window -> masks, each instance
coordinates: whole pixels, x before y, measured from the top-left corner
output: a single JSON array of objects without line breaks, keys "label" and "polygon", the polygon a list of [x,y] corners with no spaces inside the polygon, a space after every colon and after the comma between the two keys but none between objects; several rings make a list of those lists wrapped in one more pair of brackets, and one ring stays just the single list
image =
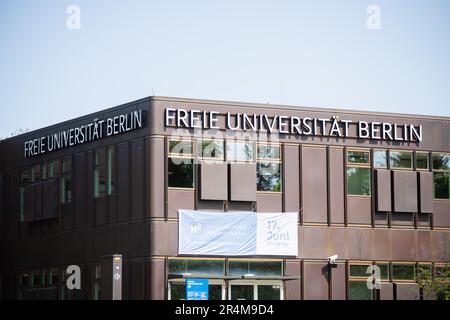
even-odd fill
[{"label": "window", "polygon": [[41,273],[39,271],[35,271],[31,273],[31,287],[37,287],[41,286],[42,280]]},{"label": "window", "polygon": [[60,169],[59,165],[59,160],[57,160],[49,163],[48,176],[51,180],[53,178],[57,178],[59,177]]},{"label": "window", "polygon": [[387,151],[385,150],[381,150],[375,149],[373,152],[374,169],[375,168],[387,168]]},{"label": "window", "polygon": [[348,275],[349,273],[348,288],[348,300],[374,300],[374,294],[373,290],[367,287],[367,280],[370,274],[366,273],[367,268],[372,264],[369,263],[367,264],[349,264],[349,270]]},{"label": "window", "polygon": [[268,145],[258,145],[257,150],[257,191],[282,192],[282,173],[281,150],[280,146]]},{"label": "window", "polygon": [[416,169],[419,170],[428,170],[429,168],[429,160],[428,153],[422,152],[416,152]]},{"label": "window", "polygon": [[52,269],[50,270],[49,279],[49,285],[52,286],[58,286],[59,278],[59,270],[57,269]]},{"label": "window", "polygon": [[70,159],[68,160],[63,160],[62,163],[61,187],[61,203],[70,203],[72,199],[72,163]]},{"label": "window", "polygon": [[254,147],[253,143],[249,142],[227,142],[226,147],[226,157],[227,161],[236,162],[253,162],[254,158]]},{"label": "window", "polygon": [[393,264],[392,269],[392,277],[394,281],[397,280],[409,280],[414,281],[415,279],[415,264]]},{"label": "window", "polygon": [[194,188],[194,165],[193,142],[186,140],[169,140],[168,167],[168,187],[187,188]]},{"label": "window", "polygon": [[199,158],[205,159],[220,160],[224,160],[224,141],[220,140],[200,140],[197,144]]},{"label": "window", "polygon": [[106,163],[105,155],[105,151],[95,152],[95,157],[94,180],[94,196],[97,198],[102,197],[105,195],[106,189],[106,170],[105,161]]},{"label": "window", "polygon": [[347,195],[371,196],[371,178],[370,155],[370,151],[358,151],[348,150],[347,153]]},{"label": "window", "polygon": [[433,171],[434,189],[434,199],[450,199],[450,182],[449,184],[450,176],[450,154],[437,153],[433,153],[432,156]]},{"label": "window", "polygon": [[390,151],[390,167],[394,169],[396,168],[407,169],[411,169],[413,168],[412,163],[412,152],[408,151]]},{"label": "window", "polygon": [[282,271],[283,269],[282,265],[282,261],[263,261],[233,260],[229,260],[228,265],[228,271],[229,275],[244,276],[244,275],[253,276],[266,276],[273,275],[278,276],[282,275]]},{"label": "window", "polygon": [[169,259],[168,268],[170,274],[183,275],[181,274],[193,275],[197,274],[204,275],[224,275],[225,270],[224,267],[224,260],[218,259]]},{"label": "window", "polygon": [[389,281],[390,279],[389,263],[376,263],[376,264],[380,269],[380,276],[382,281]]},{"label": "window", "polygon": [[35,172],[34,168],[30,168],[25,170],[21,172],[20,177],[20,182],[19,205],[19,209],[20,221],[23,222],[25,218],[25,187],[30,184],[34,182],[35,178],[34,177],[34,172]]}]

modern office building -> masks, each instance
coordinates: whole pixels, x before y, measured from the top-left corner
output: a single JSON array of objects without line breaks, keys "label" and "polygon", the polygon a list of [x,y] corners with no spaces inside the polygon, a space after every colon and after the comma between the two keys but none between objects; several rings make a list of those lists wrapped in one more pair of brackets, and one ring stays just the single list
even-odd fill
[{"label": "modern office building", "polygon": [[[122,255],[121,290],[123,299],[186,299],[186,278],[208,279],[208,299],[431,299],[435,296],[420,291],[414,279],[419,267],[445,268],[450,259],[450,118],[330,109],[161,97],[150,97],[0,141],[0,294],[2,299],[109,299],[113,297],[112,254]],[[67,266],[78,265],[81,271],[81,289],[69,290],[66,285]],[[381,288],[369,289],[366,282],[370,264],[380,267]],[[336,261],[330,264],[328,258],[335,255]],[[271,228],[275,230],[269,237],[265,232]]]}]

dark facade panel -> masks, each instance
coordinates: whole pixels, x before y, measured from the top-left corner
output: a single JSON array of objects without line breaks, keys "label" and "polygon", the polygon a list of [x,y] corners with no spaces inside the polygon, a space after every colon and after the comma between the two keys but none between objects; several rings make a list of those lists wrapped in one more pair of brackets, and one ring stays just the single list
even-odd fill
[{"label": "dark facade panel", "polygon": [[195,210],[195,191],[191,190],[169,189],[168,192],[168,218],[178,218],[178,213],[179,209]]},{"label": "dark facade panel", "polygon": [[257,193],[256,197],[257,201],[257,211],[260,212],[281,212],[282,210],[282,193]]},{"label": "dark facade panel", "polygon": [[321,147],[311,147],[303,145],[302,148],[301,164],[302,188],[302,205],[303,223],[327,223],[327,164],[326,149]]},{"label": "dark facade panel", "polygon": [[376,210],[383,212],[388,212],[392,210],[391,203],[392,203],[391,192],[391,172],[388,170],[381,170],[377,169],[379,170],[375,170],[376,192]]},{"label": "dark facade panel", "polygon": [[415,253],[416,246],[415,231],[409,230],[396,230],[392,229],[391,232],[392,260],[403,261],[414,261],[416,257],[416,251]]},{"label": "dark facade panel", "polygon": [[393,300],[394,296],[394,288],[392,283],[382,282],[379,294],[379,299],[382,300]]},{"label": "dark facade panel", "polygon": [[[86,181],[94,181],[94,153],[91,149],[90,151],[86,152],[85,173],[84,187],[85,203],[86,210],[85,215],[85,222],[87,228],[93,227],[95,223],[95,217],[94,213],[95,209],[94,194],[94,183],[86,183]],[[110,214],[114,214],[114,212],[108,210],[108,219]]]},{"label": "dark facade panel", "polygon": [[345,224],[344,201],[345,196],[344,177],[344,153],[343,148],[335,148],[329,147],[329,160],[328,164],[329,168],[329,200],[330,220],[331,224]]},{"label": "dark facade panel", "polygon": [[[292,280],[286,281],[285,296],[286,300],[301,300],[301,279],[299,278],[298,280]],[[300,278],[301,273],[301,261],[297,260],[286,260],[285,276],[299,276]]]},{"label": "dark facade panel", "polygon": [[313,226],[303,226],[305,227],[300,227],[299,242],[303,244],[303,246],[299,247],[300,252],[299,257],[306,258],[323,259],[328,257],[329,252],[328,247],[328,228],[320,226],[317,227]]},{"label": "dark facade panel", "polygon": [[450,201],[435,200],[434,203],[433,223],[434,227],[444,227],[449,228],[450,226]]},{"label": "dark facade panel", "polygon": [[417,212],[418,207],[417,204],[417,173],[413,171],[405,171],[395,170],[392,172],[393,178],[393,186],[394,206],[393,211],[398,212]]},{"label": "dark facade panel", "polygon": [[284,212],[294,212],[299,211],[300,205],[300,194],[299,190],[300,186],[300,172],[299,153],[299,149],[298,145],[292,145],[284,144],[283,154],[284,166],[283,172],[284,182]]},{"label": "dark facade panel", "polygon": [[118,200],[117,209],[117,222],[124,222],[129,220],[130,200],[130,167],[129,144],[127,143],[117,145],[117,165],[118,169],[117,174],[117,196]]},{"label": "dark facade panel", "polygon": [[152,259],[148,262],[150,265],[150,284],[149,282],[150,289],[150,293],[149,298],[155,300],[163,300],[166,296],[165,292],[166,284],[166,275],[165,277],[166,271],[165,260],[161,259]]},{"label": "dark facade panel", "polygon": [[347,284],[346,275],[346,265],[342,263],[338,263],[336,268],[331,268],[331,281],[332,279],[331,288],[332,286],[331,293],[331,299],[334,300],[345,300],[346,298],[346,288]]},{"label": "dark facade panel", "polygon": [[74,156],[74,173],[73,177],[74,185],[73,183],[74,193],[73,199],[74,203],[74,213],[75,218],[74,225],[76,229],[82,228],[86,227],[86,200],[87,192],[86,188],[89,183],[89,179],[87,179],[86,164],[86,155],[83,153]]},{"label": "dark facade panel", "polygon": [[36,183],[35,188],[35,206],[36,204],[35,211],[35,217],[36,221],[42,220],[43,218],[43,182],[39,182],[41,183]]},{"label": "dark facade panel", "polygon": [[58,218],[59,214],[59,182],[56,178],[52,180],[49,180],[44,183],[44,191],[43,214],[43,219],[49,219]]},{"label": "dark facade panel", "polygon": [[420,292],[419,287],[417,284],[413,283],[395,283],[396,296],[396,300],[420,300]]},{"label": "dark facade panel", "polygon": [[24,188],[24,221],[27,222],[31,222],[36,220],[36,198],[35,185],[29,185]]},{"label": "dark facade panel", "polygon": [[371,229],[367,228],[351,228],[348,232],[348,258],[358,260],[368,260],[372,259],[373,254],[372,239],[373,234]]},{"label": "dark facade panel", "polygon": [[165,179],[167,172],[166,173],[165,156],[165,142],[164,138],[155,138],[157,137],[148,139],[149,154],[152,159],[148,165],[149,167],[148,173],[149,189],[149,195],[147,198],[149,202],[149,211],[150,217],[165,217],[165,190],[166,186]]},{"label": "dark facade panel", "polygon": [[391,260],[392,255],[391,252],[391,230],[383,228],[375,228],[373,231],[373,244],[372,246],[373,250],[371,258],[375,260]]},{"label": "dark facade panel", "polygon": [[214,162],[202,161],[200,165],[200,199],[203,200],[224,200],[224,201],[228,199],[228,166],[226,162]]},{"label": "dark facade panel", "polygon": [[391,218],[391,222],[392,226],[408,226],[413,227],[414,225],[415,214],[413,213],[396,212],[392,214]]},{"label": "dark facade panel", "polygon": [[256,201],[256,165],[253,163],[230,163],[230,201]]},{"label": "dark facade panel", "polygon": [[370,197],[347,196],[347,214],[348,224],[365,225],[371,225],[371,207],[372,205]]},{"label": "dark facade panel", "polygon": [[143,139],[134,141],[130,144],[131,154],[131,167],[130,165],[131,173],[130,179],[131,189],[131,220],[138,220],[144,218],[145,202],[145,196],[147,195],[145,187],[145,177],[143,173],[145,170],[144,166],[145,166],[144,160],[145,158],[145,147]]},{"label": "dark facade panel", "polygon": [[322,263],[304,262],[303,267],[303,290],[304,296],[302,297],[306,300],[328,300],[329,296],[328,276],[327,274],[328,266],[326,262]]},{"label": "dark facade panel", "polygon": [[420,188],[419,192],[420,196],[420,213],[433,213],[434,209],[433,198],[434,197],[433,192],[433,174],[430,172],[419,172],[419,180]]}]

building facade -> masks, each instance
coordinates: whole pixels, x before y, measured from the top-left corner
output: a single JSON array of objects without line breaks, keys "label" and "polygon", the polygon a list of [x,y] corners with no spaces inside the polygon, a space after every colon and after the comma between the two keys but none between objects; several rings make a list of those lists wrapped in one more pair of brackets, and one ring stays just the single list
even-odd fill
[{"label": "building facade", "polygon": [[[210,299],[432,299],[437,297],[420,290],[415,280],[419,268],[445,269],[450,259],[450,118],[229,102],[159,97],[150,97],[0,141],[0,254],[0,294],[2,299],[112,299],[112,273],[109,258],[114,254],[122,255],[122,299],[186,299],[185,278],[207,278]],[[297,212],[296,254],[284,255],[277,252],[251,255],[181,254],[178,239],[180,209],[221,214],[241,212],[274,213]],[[66,267],[77,264],[81,271],[81,289],[68,291]],[[379,266],[381,286],[370,290],[366,282],[369,265]],[[327,259],[335,254],[337,258],[333,265]]]}]

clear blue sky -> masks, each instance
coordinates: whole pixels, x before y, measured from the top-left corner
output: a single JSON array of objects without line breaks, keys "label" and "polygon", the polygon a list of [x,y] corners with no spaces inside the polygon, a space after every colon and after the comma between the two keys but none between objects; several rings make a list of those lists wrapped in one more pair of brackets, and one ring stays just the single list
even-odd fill
[{"label": "clear blue sky", "polygon": [[[154,91],[156,95],[328,107],[450,116],[450,1],[405,1],[352,0],[306,1],[218,1],[58,0],[0,0],[0,137],[8,137],[15,129],[35,129],[150,95]],[[70,30],[66,28],[67,6],[77,4],[81,10],[81,30]],[[381,30],[369,30],[366,25],[368,5],[377,4],[381,10]]]}]

